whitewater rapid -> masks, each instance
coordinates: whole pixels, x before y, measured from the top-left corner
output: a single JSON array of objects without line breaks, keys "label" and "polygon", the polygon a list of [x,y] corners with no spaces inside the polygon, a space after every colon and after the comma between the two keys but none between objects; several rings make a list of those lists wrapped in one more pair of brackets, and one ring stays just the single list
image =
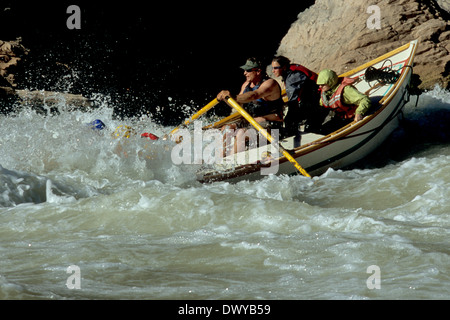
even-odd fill
[{"label": "whitewater rapid", "polygon": [[[173,144],[169,141],[150,141],[139,137],[141,132],[151,132],[161,137],[172,129],[158,124],[148,117],[123,120],[114,119],[112,107],[106,103],[88,112],[69,110],[62,104],[57,115],[44,115],[27,108],[0,118],[0,299],[448,299],[450,295],[450,253],[449,249],[450,199],[450,93],[437,87],[421,96],[417,109],[413,100],[404,109],[404,122],[380,149],[361,163],[345,170],[331,170],[311,180],[302,176],[268,176],[254,182],[200,184],[195,179],[196,165],[173,165],[169,151]],[[127,140],[115,139],[110,136],[119,125],[134,127],[138,135]],[[68,266],[78,266],[80,288],[70,288]],[[377,266],[380,288],[372,288],[370,266]],[[100,118],[108,127],[101,131],[92,130],[88,123]]]}]

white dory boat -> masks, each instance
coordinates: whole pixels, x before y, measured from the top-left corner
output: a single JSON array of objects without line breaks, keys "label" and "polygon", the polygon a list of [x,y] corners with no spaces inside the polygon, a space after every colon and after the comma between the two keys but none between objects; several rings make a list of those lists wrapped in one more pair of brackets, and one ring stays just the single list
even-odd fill
[{"label": "white dory boat", "polygon": [[[223,158],[223,163],[203,167],[197,173],[198,180],[202,182],[252,180],[261,179],[268,173],[272,172],[278,174],[295,174],[300,172],[307,176],[323,174],[328,168],[336,169],[345,167],[363,158],[379,147],[398,125],[399,117],[402,109],[409,99],[408,87],[412,73],[412,65],[417,46],[417,39],[401,47],[340,76],[357,79],[355,86],[359,91],[367,94],[373,102],[375,111],[361,121],[352,123],[326,136],[310,133],[302,133],[300,141],[296,140],[292,137],[279,141],[280,149],[277,142]],[[394,75],[393,81],[383,81],[383,79],[371,79],[366,72],[368,70],[389,70],[389,75]],[[227,102],[233,107],[235,101],[230,98]],[[224,124],[223,120],[208,128]],[[209,110],[217,101],[204,108]],[[186,123],[197,118],[200,114],[190,119]]]}]

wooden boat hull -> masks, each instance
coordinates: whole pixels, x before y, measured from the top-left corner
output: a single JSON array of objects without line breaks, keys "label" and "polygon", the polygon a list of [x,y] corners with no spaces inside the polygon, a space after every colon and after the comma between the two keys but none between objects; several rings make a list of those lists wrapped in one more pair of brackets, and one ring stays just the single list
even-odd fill
[{"label": "wooden boat hull", "polygon": [[[398,125],[402,109],[409,99],[407,88],[412,72],[412,65],[417,46],[417,40],[409,43],[364,65],[342,75],[360,80],[355,86],[359,91],[364,92],[370,91],[368,96],[377,101],[378,109],[372,114],[365,117],[362,121],[354,122],[339,130],[327,136],[323,136],[306,133],[302,134],[299,147],[295,145],[293,138],[280,141],[281,145],[290,151],[291,156],[311,175],[320,175],[330,168],[337,169],[348,166],[362,159],[371,153],[383,143]],[[255,164],[242,164],[243,160],[237,161],[238,157],[243,155],[235,155],[229,158],[227,164],[218,168],[198,171],[198,180],[202,182],[224,181],[235,182],[242,180],[255,180],[263,178],[266,172],[271,171],[277,174],[294,174],[298,173],[294,166],[284,157],[272,149],[273,160],[265,164],[261,162],[262,153],[268,148],[255,148],[244,153],[257,152]],[[393,84],[378,85],[367,82],[364,78],[365,72],[368,67],[382,68],[387,60],[392,62],[392,68],[400,74],[397,81]]]}]

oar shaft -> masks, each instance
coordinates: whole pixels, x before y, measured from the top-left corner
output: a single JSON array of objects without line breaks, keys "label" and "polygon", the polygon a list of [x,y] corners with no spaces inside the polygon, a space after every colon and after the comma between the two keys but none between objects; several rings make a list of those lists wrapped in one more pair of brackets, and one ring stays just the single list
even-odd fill
[{"label": "oar shaft", "polygon": [[[187,125],[198,118],[205,113],[211,109],[219,103],[219,101],[215,98],[205,106],[193,115],[187,120],[181,125]],[[170,132],[170,136],[171,135],[174,133],[179,130],[180,126],[178,126]]]},{"label": "oar shaft", "polygon": [[283,155],[291,162],[300,173],[307,177],[312,178],[298,163],[279,143],[275,142],[272,136],[252,117],[233,99],[230,97],[226,97],[226,102],[237,111],[253,126],[271,143],[276,143],[278,148],[282,151]]}]

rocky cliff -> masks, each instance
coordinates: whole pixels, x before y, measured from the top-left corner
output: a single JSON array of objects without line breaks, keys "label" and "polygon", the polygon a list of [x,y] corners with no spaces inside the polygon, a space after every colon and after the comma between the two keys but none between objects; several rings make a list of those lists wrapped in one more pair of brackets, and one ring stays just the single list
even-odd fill
[{"label": "rocky cliff", "polygon": [[[283,39],[278,49],[278,54],[286,55],[294,62],[303,64],[309,68],[318,72],[325,68],[333,68],[340,74],[415,39],[420,41],[413,71],[420,75],[423,89],[434,87],[436,83],[445,88],[450,88],[450,0],[316,0],[314,4],[300,14]],[[35,49],[29,55],[27,50],[19,39],[11,41],[0,41],[0,98],[15,99],[19,97],[23,102],[55,104],[62,98],[82,106],[89,105],[89,101],[80,95],[58,94],[52,92],[17,90],[21,85],[19,79],[23,78],[25,73],[37,74],[40,61],[35,55],[40,51]],[[138,69],[127,62],[120,70],[96,68],[101,71],[98,79],[107,79],[105,84],[109,85],[109,78],[102,75],[106,72],[115,71],[120,79],[130,79],[139,78],[139,83],[149,83],[153,85],[155,79],[160,83],[162,77],[149,78],[153,73],[160,74],[158,69],[147,70],[148,66],[155,67],[159,63],[136,64],[143,72],[144,77],[140,79],[136,74]],[[65,70],[70,68],[65,64],[59,62],[55,57],[48,61],[51,73],[58,68]],[[161,85],[167,87],[168,81],[175,82],[179,81],[179,71],[173,73],[174,77],[168,77],[168,65],[162,64],[164,71],[164,78],[169,79]],[[34,54],[35,69],[26,71],[27,65],[22,62]],[[16,17],[11,13],[10,20],[4,14],[3,18],[12,23]],[[114,65],[123,62],[117,59],[110,63]],[[252,42],[246,46],[257,50]],[[151,91],[146,87],[138,93]],[[158,100],[152,104],[158,105],[164,102]],[[269,41],[278,41],[271,36]],[[149,97],[144,95],[143,100],[147,101]],[[93,52],[101,52],[102,47]],[[8,13],[15,10],[9,10],[2,13]],[[55,51],[59,50],[55,44]]]},{"label": "rocky cliff", "polygon": [[277,53],[288,57],[294,62],[303,64],[309,68],[318,72],[325,68],[330,68],[340,73],[347,71],[402,45],[414,39],[419,39],[419,46],[415,62],[414,72],[420,75],[423,89],[432,88],[436,83],[445,88],[450,88],[450,14],[450,3],[446,0],[316,0],[314,5],[298,15],[298,20],[294,22],[286,35],[282,40]]},{"label": "rocky cliff", "polygon": [[[30,51],[21,44],[21,38],[11,41],[6,41],[0,40],[0,99],[6,99],[12,102],[18,101],[23,104],[39,106],[44,104],[51,107],[63,101],[68,105],[87,108],[91,106],[90,101],[84,97],[80,95],[65,93],[42,91],[37,90],[33,91],[21,89],[17,90],[16,75],[24,72],[23,67],[23,61]],[[9,107],[0,106],[0,112],[4,113],[9,112],[10,104],[5,104]]]},{"label": "rocky cliff", "polygon": [[21,60],[28,54],[29,50],[24,47],[21,43],[21,39],[19,38],[13,41],[4,41],[0,40],[0,86],[7,86],[16,87],[14,72]]}]

